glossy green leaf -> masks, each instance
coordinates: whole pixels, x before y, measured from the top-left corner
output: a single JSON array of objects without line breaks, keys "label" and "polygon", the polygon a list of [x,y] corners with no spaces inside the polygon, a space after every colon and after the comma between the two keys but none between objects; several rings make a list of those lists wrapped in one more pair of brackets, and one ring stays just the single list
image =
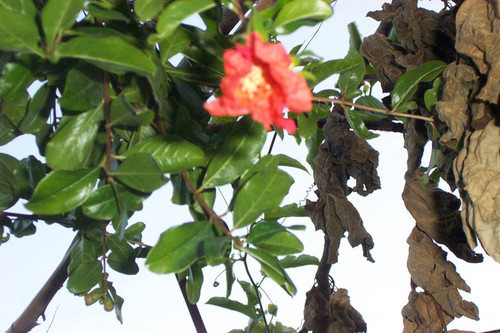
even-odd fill
[{"label": "glossy green leaf", "polygon": [[108,126],[142,126],[146,126],[152,123],[154,119],[155,115],[154,111],[145,109],[140,110],[131,104],[122,93],[117,98],[113,100],[111,104],[110,119]]},{"label": "glossy green leaf", "polygon": [[240,228],[252,223],[266,210],[276,208],[281,202],[284,197],[288,192],[293,180],[288,174],[282,171],[265,170],[267,171],[258,174],[245,183],[237,195],[235,200],[233,222],[234,220],[234,228]]},{"label": "glossy green leaf", "polygon": [[42,25],[45,35],[45,40],[47,45],[52,45],[57,37],[61,35],[64,30],[72,27],[75,23],[78,14],[81,10],[85,1],[86,0],[73,0],[69,1],[65,0],[49,0],[46,4],[43,9],[41,17]]},{"label": "glossy green leaf", "polygon": [[351,127],[358,136],[366,140],[374,138],[379,136],[379,134],[374,133],[368,130],[368,129],[365,125],[363,119],[357,111],[351,109],[345,108],[345,114],[348,121]]},{"label": "glossy green leaf", "polygon": [[216,152],[207,169],[203,183],[202,188],[212,187],[229,183],[233,181],[241,175],[252,163],[255,158],[259,153],[266,138],[266,131],[260,123],[255,122],[249,117],[245,117],[239,121],[220,149]]},{"label": "glossy green leaf", "polygon": [[3,186],[7,185],[12,191],[12,195],[19,197],[23,197],[25,194],[30,192],[29,183],[29,177],[27,171],[22,162],[11,156],[6,154],[0,153],[0,183],[4,184]]},{"label": "glossy green leaf", "polygon": [[[387,111],[386,107],[381,101],[376,98],[372,96],[362,96],[355,101],[355,104],[371,107]],[[387,115],[381,113],[377,113],[365,110],[361,108],[357,108],[355,109],[364,120],[372,120],[376,121],[387,117]]]},{"label": "glossy green leaf", "polygon": [[281,231],[264,240],[256,245],[258,249],[263,250],[267,253],[275,256],[291,254],[303,251],[303,245],[299,239],[294,235],[287,231]]},{"label": "glossy green leaf", "polygon": [[252,165],[247,169],[243,173],[238,181],[238,184],[240,187],[247,182],[250,178],[259,173],[263,172],[268,169],[273,171],[277,170],[279,163],[278,158],[273,155],[266,155],[258,160],[258,162]]},{"label": "glossy green leaf", "polygon": [[170,37],[159,42],[160,52],[160,56],[163,64],[166,64],[171,57],[183,51],[192,43],[191,36],[188,32],[182,29],[177,28],[174,33]]},{"label": "glossy green leaf", "polygon": [[229,248],[230,241],[227,236],[220,236],[222,237],[217,237],[209,239],[204,242],[204,248],[205,258],[208,265],[215,266],[223,263],[226,261]]},{"label": "glossy green leaf", "polygon": [[158,135],[142,141],[128,150],[125,154],[127,156],[137,153],[147,153],[151,155],[157,163],[163,173],[176,173],[190,169],[194,167],[203,165],[205,162],[205,153],[201,148],[177,136],[170,135],[164,136]]},{"label": "glossy green leaf", "polygon": [[0,114],[0,146],[4,145],[13,140],[16,136],[16,128],[10,121],[6,116],[5,114]]},{"label": "glossy green leaf", "polygon": [[141,21],[144,21],[156,18],[162,10],[164,2],[163,0],[135,0],[134,3],[134,11],[138,16]]},{"label": "glossy green leaf", "polygon": [[319,118],[315,113],[311,112],[309,113],[301,113],[296,115],[297,122],[298,124],[298,131],[299,135],[303,138],[307,138],[313,136],[316,132],[318,128],[318,126],[317,122]]},{"label": "glossy green leaf", "polygon": [[360,65],[359,59],[346,57],[345,59],[332,60],[322,63],[318,65],[312,66],[311,73],[316,77],[316,81],[308,87],[312,88],[333,75],[345,72],[354,69]]},{"label": "glossy green leaf", "polygon": [[110,283],[108,286],[109,293],[111,296],[113,301],[115,312],[116,317],[121,324],[123,324],[122,308],[124,301],[124,299],[118,295],[117,294],[115,289]]},{"label": "glossy green leaf", "polygon": [[171,273],[180,272],[186,269],[203,255],[203,242],[214,237],[211,224],[206,221],[201,222],[189,222],[170,228],[161,234],[159,241],[151,250],[148,255],[146,261],[146,265],[152,272],[164,274]]},{"label": "glossy green leaf", "polygon": [[26,115],[23,119],[19,126],[20,131],[24,133],[29,133],[34,134],[42,130],[44,127],[49,126],[47,123],[50,112],[54,106],[55,92],[55,87],[51,87],[44,83],[38,90],[34,96],[29,103],[28,110]]},{"label": "glossy green leaf", "polygon": [[[332,9],[328,3],[322,0],[290,0],[281,9],[274,21],[272,28],[277,30],[278,33],[291,32],[296,29],[290,29],[285,26],[290,25],[299,21],[307,20],[320,21],[329,18],[333,13]],[[300,23],[295,26],[300,28]]]},{"label": "glossy green leaf", "polygon": [[276,154],[278,155],[274,155],[278,160],[279,165],[282,166],[291,167],[295,168],[300,169],[308,173],[309,173],[307,169],[300,162],[293,158],[287,155],[283,154]]},{"label": "glossy green leaf", "polygon": [[39,46],[39,41],[40,43],[38,28],[36,22],[36,9],[32,1],[19,1],[20,7],[7,7],[0,3],[0,49],[10,51],[31,52],[43,57],[43,52]]},{"label": "glossy green leaf", "polygon": [[257,315],[253,306],[243,304],[237,301],[222,297],[213,297],[208,300],[206,304],[218,306],[223,308],[241,313],[252,319],[257,320]]},{"label": "glossy green leaf", "polygon": [[243,251],[247,253],[261,263],[262,271],[282,287],[289,295],[293,296],[296,292],[296,288],[291,280],[288,275],[280,265],[279,260],[275,257],[261,250],[244,247]]},{"label": "glossy green leaf", "polygon": [[438,77],[434,80],[432,88],[427,90],[424,94],[424,102],[427,109],[432,112],[435,111],[435,107],[438,101],[439,92],[441,85],[442,79]]},{"label": "glossy green leaf", "polygon": [[445,62],[437,60],[433,60],[425,63],[413,69],[406,72],[400,76],[396,83],[392,92],[392,98],[391,103],[393,110],[398,111],[402,109],[401,107],[412,98],[417,89],[419,83],[431,81],[435,79],[443,71],[446,66]]},{"label": "glossy green leaf", "polygon": [[349,47],[359,52],[362,42],[362,37],[359,31],[355,22],[350,22],[347,27],[349,34]]},{"label": "glossy green leaf", "polygon": [[107,37],[82,36],[70,39],[69,41],[57,44],[54,53],[58,58],[63,58],[67,57],[81,59],[88,61],[104,69],[112,72],[121,73],[128,71],[132,71],[142,75],[153,74],[156,69],[151,59],[144,53],[121,38]]},{"label": "glossy green leaf", "polygon": [[156,27],[158,34],[151,37],[148,41],[152,44],[165,39],[169,37],[181,23],[185,19],[194,14],[202,12],[215,6],[216,4],[214,0],[177,0],[172,2],[163,10],[158,19]]},{"label": "glossy green leaf", "polygon": [[26,236],[31,235],[36,233],[36,227],[33,222],[33,220],[23,219],[17,219],[13,222],[12,226],[13,226],[12,232],[16,237],[20,238]]},{"label": "glossy green leaf", "polygon": [[308,216],[305,210],[304,206],[299,206],[295,203],[293,203],[281,207],[275,208],[277,209],[267,210],[264,214],[264,218],[267,220],[272,220],[281,218],[286,217],[304,217]]},{"label": "glossy green leaf", "polygon": [[364,59],[355,49],[350,49],[345,59],[351,59],[357,64],[353,68],[343,72],[339,77],[337,84],[342,93],[342,94],[346,95],[346,98],[352,100],[349,95],[353,94],[358,88],[363,79],[366,72],[365,63]]},{"label": "glossy green leaf", "polygon": [[2,112],[4,113],[14,126],[18,126],[25,116],[28,106],[29,100],[30,102],[30,97],[26,90],[15,100],[2,100]]},{"label": "glossy green leaf", "polygon": [[102,266],[101,261],[96,260],[83,263],[74,269],[69,275],[67,285],[68,290],[74,294],[79,295],[85,294],[90,291],[90,289],[100,282],[102,279]]},{"label": "glossy green leaf", "polygon": [[281,267],[286,268],[290,268],[299,267],[307,265],[319,265],[319,259],[316,257],[304,254],[297,256],[289,255],[280,260],[280,263]]},{"label": "glossy green leaf", "polygon": [[155,190],[165,184],[167,180],[163,176],[162,172],[153,158],[149,154],[143,153],[137,153],[129,156],[121,163],[117,170],[110,173],[110,174],[118,179],[118,180],[134,189],[142,192],[149,193]]},{"label": "glossy green leaf", "polygon": [[8,63],[3,66],[0,78],[0,98],[2,98],[2,101],[13,101],[17,100],[23,96],[26,92],[27,87],[36,79],[29,69],[23,65],[18,63]]},{"label": "glossy green leaf", "polygon": [[40,180],[44,178],[46,174],[46,169],[44,165],[37,159],[31,155],[26,158],[22,160],[23,163],[28,175],[30,192],[32,192],[40,181]]},{"label": "glossy green leaf", "polygon": [[137,222],[137,223],[130,225],[124,232],[124,238],[127,240],[137,241],[138,242],[142,240],[142,230],[143,232],[146,226],[143,222]]},{"label": "glossy green leaf", "polygon": [[136,257],[134,249],[124,239],[120,240],[118,236],[112,236],[108,238],[106,243],[111,252],[108,256],[108,260],[107,261],[110,267],[116,271],[124,274],[133,275],[138,273],[139,268],[135,261]]},{"label": "glossy green leaf", "polygon": [[282,225],[274,221],[263,221],[258,223],[251,229],[249,234],[247,238],[247,242],[253,244],[259,244],[265,241],[270,238],[276,234],[284,231],[286,229]]},{"label": "glossy green leaf", "polygon": [[186,291],[188,299],[191,304],[196,304],[199,300],[201,292],[201,288],[203,283],[203,277],[202,268],[199,263],[195,263],[188,268],[189,273],[187,277],[186,286]]},{"label": "glossy green leaf", "polygon": [[40,181],[35,189],[30,201],[26,204],[26,208],[36,214],[43,215],[52,215],[67,212],[83,204],[90,194],[95,185],[100,171],[100,167],[95,169],[80,169],[72,171],[60,170],[53,171]]},{"label": "glossy green leaf", "polygon": [[102,6],[94,4],[89,4],[86,8],[86,9],[90,16],[91,16],[102,21],[122,21],[127,23],[131,20],[121,12],[116,10],[112,10],[111,8],[100,7]]},{"label": "glossy green leaf", "polygon": [[64,90],[62,97],[58,100],[59,104],[62,108],[74,111],[85,111],[96,108],[103,101],[104,95],[103,76],[102,71],[91,65],[82,63],[70,70],[66,78]]},{"label": "glossy green leaf", "polygon": [[54,136],[48,143],[46,147],[46,154],[47,164],[55,170],[74,170],[80,168],[85,165],[84,163],[88,157],[94,144],[98,130],[99,124],[99,116],[101,111],[100,107],[95,109],[85,112],[75,116],[64,116],[70,118],[59,126]]},{"label": "glossy green leaf", "polygon": [[[99,188],[90,194],[84,205],[82,207],[83,213],[88,217],[99,220],[111,220],[121,215],[120,212],[117,199],[111,185],[106,185]],[[132,192],[121,186],[116,186],[124,203],[126,208],[129,210],[140,210],[142,207],[142,202],[146,197],[142,194]]]}]

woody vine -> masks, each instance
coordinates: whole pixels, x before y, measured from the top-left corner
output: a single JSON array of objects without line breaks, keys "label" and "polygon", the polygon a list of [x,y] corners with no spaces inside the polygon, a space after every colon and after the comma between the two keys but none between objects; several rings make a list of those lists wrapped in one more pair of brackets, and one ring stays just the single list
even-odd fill
[{"label": "woody vine", "polygon": [[[109,269],[134,276],[144,258],[147,269],[160,274],[175,274],[198,333],[207,331],[197,308],[205,266],[224,266],[228,289],[226,297],[212,297],[208,303],[248,315],[249,326],[233,332],[366,332],[367,326],[359,312],[350,305],[347,290],[336,287],[328,271],[337,262],[339,243],[346,233],[351,247],[360,246],[368,261],[375,241],[365,229],[361,217],[347,196],[354,191],[365,197],[382,186],[377,173],[378,155],[368,141],[386,130],[403,134],[408,155],[403,200],[417,223],[410,236],[408,266],[411,276],[409,301],[402,311],[405,332],[447,332],[447,325],[456,317],[478,318],[478,307],[462,298],[458,292],[469,288],[446,257],[446,250],[467,262],[478,263],[484,258],[473,251],[479,241],[488,255],[500,262],[500,242],[497,231],[500,215],[500,127],[498,123],[500,29],[498,0],[443,1],[443,10],[438,13],[418,8],[416,0],[397,0],[368,15],[381,23],[376,33],[362,40],[354,24],[350,25],[350,50],[344,59],[326,60],[311,56],[300,46],[287,51],[279,42],[280,35],[291,34],[302,26],[316,25],[333,15],[332,0],[172,0],[113,1],[109,0],[0,0],[0,145],[6,145],[20,135],[33,134],[43,161],[29,155],[22,160],[0,153],[0,243],[11,242],[36,233],[36,223],[53,223],[74,229],[75,237],[59,267],[7,332],[25,332],[31,330],[62,283],[89,306],[100,302],[106,311],[115,311],[118,320],[123,321],[120,287],[109,280]],[[293,297],[297,290],[286,269],[307,265],[318,265],[315,281],[306,297],[303,327],[293,329],[273,320],[276,306],[263,307],[261,284],[247,262],[252,259],[259,263],[263,275]],[[165,230],[154,245],[143,243],[141,234],[148,223],[128,224],[130,217],[142,208],[142,202],[169,181],[174,189],[172,204],[187,205],[193,218]],[[308,147],[307,161],[313,171],[317,200],[304,204],[281,205],[294,180],[282,167],[307,168],[289,156],[271,153],[276,138],[291,135]],[[320,259],[303,253],[303,245],[294,231],[303,227],[285,225],[283,218],[308,215],[317,230],[325,232],[324,252]],[[247,304],[230,298],[235,265],[243,265],[246,275],[237,279],[247,297]],[[233,190],[226,212],[215,212],[216,188],[230,184]],[[202,17],[206,30],[182,22],[194,13]],[[423,148],[431,140],[433,149],[431,164],[422,166]],[[329,89],[317,90],[318,84],[338,74],[337,83]],[[381,100],[372,95],[372,87],[379,83],[387,96]],[[459,190],[461,199],[437,186],[439,181]],[[169,59],[180,53],[185,58],[175,67]],[[22,203],[32,214],[18,213],[15,204]],[[270,151],[261,151],[267,139],[272,140]],[[356,185],[351,188],[346,182],[353,177]]]}]

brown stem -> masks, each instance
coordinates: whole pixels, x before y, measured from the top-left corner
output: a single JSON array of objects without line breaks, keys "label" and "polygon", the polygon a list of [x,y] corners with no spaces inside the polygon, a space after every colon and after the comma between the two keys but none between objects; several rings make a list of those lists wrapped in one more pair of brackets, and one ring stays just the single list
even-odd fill
[{"label": "brown stem", "polygon": [[67,269],[71,260],[71,254],[78,243],[77,237],[75,237],[65,254],[62,260],[58,266],[36,295],[28,306],[15,322],[11,326],[5,333],[21,333],[28,332],[37,325],[38,325],[37,320],[40,316],[45,317],[44,313],[47,307],[59,289],[61,288],[68,276]]},{"label": "brown stem", "polygon": [[184,300],[194,324],[197,333],[207,333],[204,323],[198,308],[196,304],[191,304],[189,301],[186,290],[186,278],[182,279],[183,280],[178,280],[178,276],[177,274],[175,275],[182,293]]},{"label": "brown stem", "polygon": [[385,110],[368,106],[353,103],[346,101],[326,97],[322,97],[314,96],[313,99],[314,101],[330,103],[343,105],[374,112],[384,114],[390,116],[395,116],[423,120],[433,124],[434,120],[433,118],[419,115],[408,114],[395,112],[394,110]]},{"label": "brown stem", "polygon": [[331,264],[328,263],[329,250],[330,246],[330,240],[328,234],[325,233],[324,238],[324,247],[322,256],[316,272],[315,278],[318,286],[319,291],[329,300],[332,291],[330,287],[329,278],[329,272],[331,268]]},{"label": "brown stem", "polygon": [[210,219],[210,221],[215,222],[228,237],[233,238],[230,231],[222,220],[206,203],[203,198],[201,198],[200,194],[185,172],[181,172],[181,175],[187,184],[190,190],[193,194],[197,203],[200,205],[204,212]]}]

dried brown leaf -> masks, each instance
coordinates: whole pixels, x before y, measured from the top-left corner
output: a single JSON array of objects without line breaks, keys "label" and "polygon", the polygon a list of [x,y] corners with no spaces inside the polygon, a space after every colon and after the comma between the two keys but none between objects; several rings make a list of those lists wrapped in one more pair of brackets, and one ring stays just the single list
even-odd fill
[{"label": "dried brown leaf", "polygon": [[469,262],[482,262],[482,255],[473,252],[467,242],[467,239],[462,227],[462,222],[459,211],[460,205],[460,200],[450,193],[444,191],[430,184],[423,184],[416,180],[407,180],[402,196],[406,207],[415,220],[419,229],[423,231],[436,242],[446,245],[457,257]]},{"label": "dried brown leaf", "polygon": [[474,303],[463,300],[457,290],[460,289],[469,292],[469,287],[456,271],[455,266],[446,259],[447,254],[439,247],[426,234],[415,227],[409,237],[407,241],[410,246],[408,261],[407,265],[413,282],[430,294],[447,314],[454,317],[458,317],[465,316],[472,319],[478,320],[478,310]]},{"label": "dried brown leaf", "polygon": [[367,327],[360,313],[351,306],[347,290],[340,287],[337,291],[331,294],[329,302],[331,314],[331,322],[328,328],[328,332],[335,333],[359,333],[367,331]]},{"label": "dried brown leaf", "polygon": [[[317,194],[319,198],[317,202],[308,201],[306,208],[316,228],[322,230],[329,235],[330,241],[328,263],[335,263],[338,259],[338,250],[341,239],[347,230],[349,243],[354,247],[362,244],[364,256],[369,260],[373,262],[370,252],[374,245],[372,237],[365,229],[360,215],[353,205],[347,200],[347,196],[351,191],[355,191],[362,195],[367,195],[380,187],[380,180],[376,171],[378,163],[378,153],[362,139],[350,130],[345,118],[337,114],[331,114],[323,128],[325,136],[325,142],[321,145],[315,161],[316,166],[315,181],[318,188]],[[347,185],[347,181],[351,176],[356,179],[356,186],[351,190]]]},{"label": "dried brown leaf", "polygon": [[453,317],[442,311],[441,307],[436,302],[431,295],[421,292],[410,291],[409,300],[408,304],[403,307],[402,311],[404,327],[403,333],[428,333],[443,332],[443,327],[445,328],[453,319]]},{"label": "dried brown leaf", "polygon": [[485,128],[468,134],[465,139],[463,148],[456,159],[454,169],[463,202],[462,217],[466,234],[472,249],[476,246],[475,234],[477,236],[486,252],[498,262],[500,262],[500,129],[495,120],[491,120]]}]

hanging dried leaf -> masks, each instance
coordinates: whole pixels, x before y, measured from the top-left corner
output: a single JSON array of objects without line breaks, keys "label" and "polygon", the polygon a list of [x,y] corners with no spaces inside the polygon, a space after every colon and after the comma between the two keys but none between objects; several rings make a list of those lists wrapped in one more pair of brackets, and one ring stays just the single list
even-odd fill
[{"label": "hanging dried leaf", "polygon": [[351,306],[347,290],[341,288],[331,294],[329,300],[321,293],[317,287],[313,287],[306,295],[306,301],[304,310],[305,328],[314,333],[357,333],[366,332],[367,327],[360,313]]},{"label": "hanging dried leaf", "polygon": [[416,180],[407,180],[402,196],[406,207],[416,221],[418,228],[423,231],[436,242],[446,245],[457,257],[469,262],[481,262],[483,259],[482,255],[473,252],[467,242],[467,239],[462,227],[462,222],[459,211],[460,205],[460,200],[453,195],[429,184],[422,184]]},{"label": "hanging dried leaf", "polygon": [[470,56],[482,75],[487,75],[487,79],[486,83],[477,97],[481,100],[494,104],[499,104],[500,84],[500,16],[498,6],[498,1],[476,0],[466,0],[460,7],[456,16],[456,22],[457,36],[455,48],[459,53]]},{"label": "hanging dried leaf", "polygon": [[463,148],[456,159],[454,171],[463,201],[462,216],[464,223],[464,228],[470,245],[473,249],[476,245],[476,234],[486,252],[498,262],[500,262],[500,147],[500,127],[492,119],[484,129],[475,131],[466,136]]},{"label": "hanging dried leaf", "polygon": [[[330,238],[330,243],[328,263],[335,263],[338,259],[338,251],[340,240],[346,231],[348,232],[348,239],[352,247],[362,245],[364,255],[368,260],[373,262],[370,252],[374,245],[372,238],[364,228],[361,217],[353,205],[347,200],[347,196],[351,191],[355,191],[362,195],[367,195],[380,187],[380,180],[376,171],[378,163],[378,153],[362,139],[350,130],[344,117],[335,113],[330,115],[323,129],[326,138],[324,143],[320,146],[319,153],[315,160],[316,167],[315,180],[318,187],[317,194],[319,198],[317,202],[307,201],[306,209],[316,228],[324,231]],[[351,190],[347,185],[347,181],[351,176],[356,179],[356,186]]]},{"label": "hanging dried leaf", "polygon": [[414,176],[417,172],[420,167],[425,145],[428,142],[429,138],[428,130],[425,123],[421,121],[414,119],[407,119],[404,125],[405,130],[404,133],[404,148],[408,151],[407,168],[407,173],[406,178]]},{"label": "hanging dried leaf", "polygon": [[454,149],[461,138],[470,121],[468,109],[471,93],[475,88],[478,78],[473,68],[467,65],[454,62],[448,65],[444,71],[443,76],[446,81],[444,87],[442,101],[437,103],[436,108],[440,119],[447,123],[448,131],[440,138],[440,143]]},{"label": "hanging dried leaf", "polygon": [[446,327],[453,319],[453,317],[443,312],[431,295],[421,292],[410,291],[409,300],[408,304],[403,307],[402,311],[404,328],[402,333],[418,333],[443,332]]},{"label": "hanging dried leaf", "polygon": [[458,317],[465,316],[472,319],[478,320],[478,310],[475,304],[462,299],[459,293],[458,289],[470,292],[469,287],[456,271],[455,266],[446,259],[447,254],[432,241],[426,234],[415,227],[409,237],[407,241],[410,246],[408,261],[407,265],[413,282],[431,295],[444,312],[453,317]]}]

